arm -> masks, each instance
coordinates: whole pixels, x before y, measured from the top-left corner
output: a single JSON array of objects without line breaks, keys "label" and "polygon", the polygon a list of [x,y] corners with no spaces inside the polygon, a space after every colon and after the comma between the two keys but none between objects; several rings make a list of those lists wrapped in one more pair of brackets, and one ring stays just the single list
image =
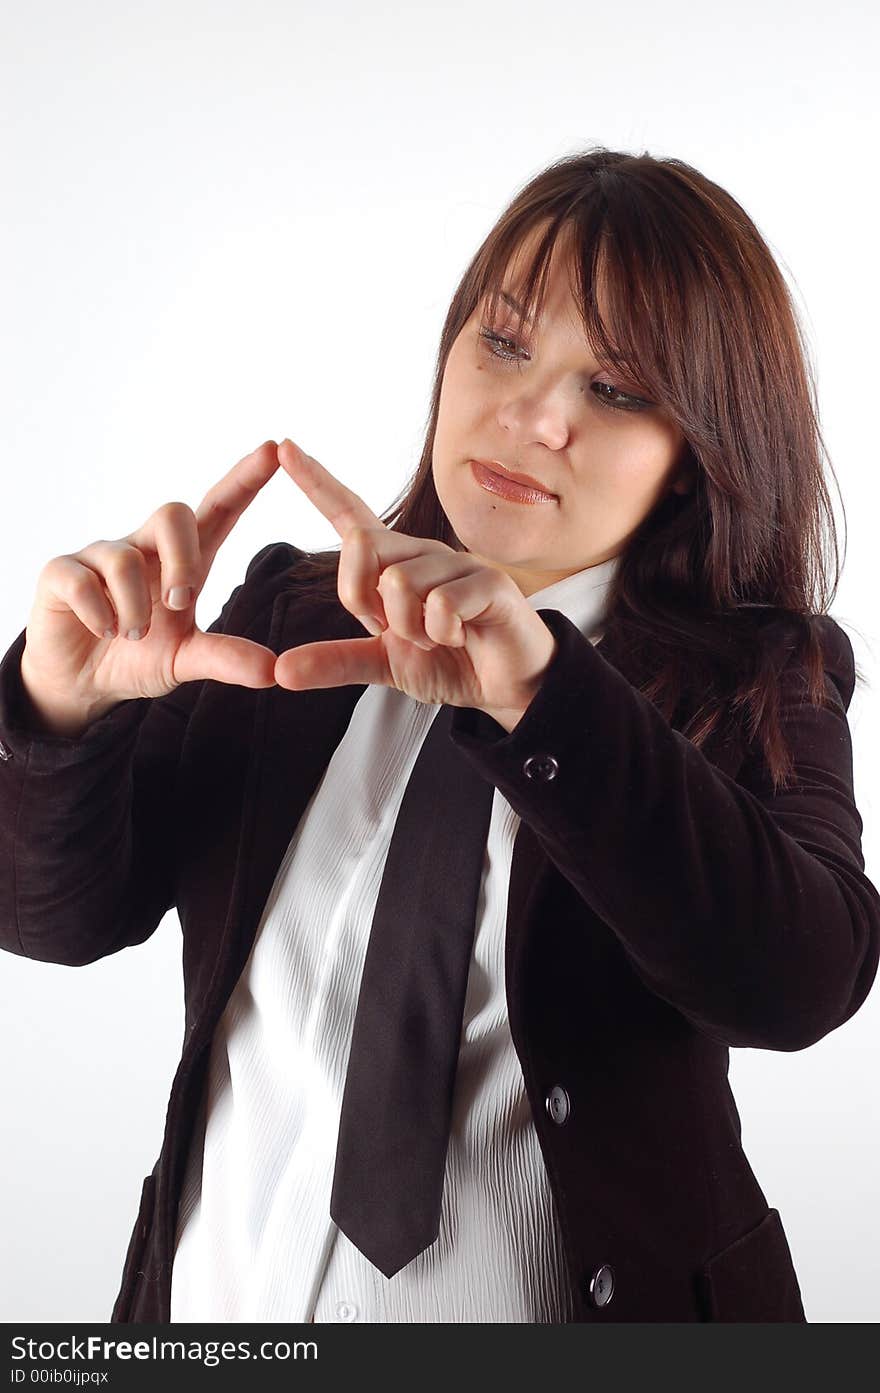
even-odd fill
[{"label": "arm", "polygon": [[[539,690],[510,732],[482,711],[457,708],[450,736],[532,829],[552,862],[617,936],[641,980],[712,1038],[729,1045],[796,1051],[815,1042],[855,1014],[873,984],[880,954],[880,894],[865,874],[861,845],[862,822],[854,801],[851,739],[846,715],[855,682],[850,640],[832,619],[824,627],[832,710],[799,703],[798,672],[785,671],[781,715],[801,785],[773,795],[763,759],[748,755],[736,781],[713,765],[557,610],[539,610],[559,643]],[[553,778],[529,777],[529,756],[551,754],[559,766]]]},{"label": "arm", "polygon": [[[38,960],[79,966],[149,938],[174,902],[175,857],[168,809],[188,721],[205,684],[201,681],[185,683],[161,699],[142,698],[120,701],[75,736],[48,735],[33,718],[21,680],[21,658],[27,633],[23,629],[0,662],[0,948]],[[273,577],[290,564],[295,547],[272,543],[251,559],[244,582],[235,588],[208,632],[245,633],[271,597]]]}]

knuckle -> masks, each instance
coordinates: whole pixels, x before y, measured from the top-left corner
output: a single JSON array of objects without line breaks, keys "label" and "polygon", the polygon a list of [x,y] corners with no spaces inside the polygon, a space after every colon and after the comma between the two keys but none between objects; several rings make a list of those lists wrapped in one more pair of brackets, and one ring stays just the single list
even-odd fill
[{"label": "knuckle", "polygon": [[402,593],[407,587],[406,574],[399,563],[392,563],[382,571],[379,581],[380,588],[384,585],[398,593]]},{"label": "knuckle", "polygon": [[185,502],[178,500],[173,500],[164,503],[157,510],[155,516],[161,516],[174,523],[182,521],[195,522],[195,515],[193,509]]},{"label": "knuckle", "polygon": [[439,586],[432,589],[428,594],[425,601],[426,605],[431,604],[432,608],[436,607],[448,613],[454,611],[454,605],[453,600],[446,586]]},{"label": "knuckle", "polygon": [[105,570],[115,578],[126,578],[143,573],[146,565],[146,561],[142,553],[134,546],[123,544],[112,544],[112,550],[107,560]]},{"label": "knuckle", "polygon": [[39,578],[49,581],[53,581],[68,570],[69,563],[76,559],[70,554],[60,554],[51,558],[45,562],[39,574]]},{"label": "knuckle", "polygon": [[72,597],[83,599],[94,594],[97,578],[95,573],[85,568],[81,567],[71,574],[67,584],[67,588]]}]

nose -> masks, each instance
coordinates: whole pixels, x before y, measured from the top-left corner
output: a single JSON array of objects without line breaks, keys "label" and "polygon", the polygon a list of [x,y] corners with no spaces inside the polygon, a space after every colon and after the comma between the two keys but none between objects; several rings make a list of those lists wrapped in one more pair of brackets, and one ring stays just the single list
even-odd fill
[{"label": "nose", "polygon": [[[553,451],[559,451],[567,446],[571,432],[571,398],[560,383],[542,385],[532,382],[510,392],[499,407],[497,414],[499,426],[505,431],[509,441],[516,441],[519,449],[524,450],[531,444],[540,444]],[[526,459],[512,455],[510,467],[517,469],[518,463],[528,472]]]}]

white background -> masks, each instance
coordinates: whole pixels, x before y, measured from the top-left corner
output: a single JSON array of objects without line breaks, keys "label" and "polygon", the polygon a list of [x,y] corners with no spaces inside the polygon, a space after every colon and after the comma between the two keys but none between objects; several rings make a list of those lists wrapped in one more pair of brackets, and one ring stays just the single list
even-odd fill
[{"label": "white background", "polygon": [[[873,781],[880,737],[876,595],[878,472],[876,101],[877,9],[869,4],[741,0],[736,6],[638,0],[610,7],[557,0],[544,19],[534,3],[296,4],[278,2],[7,4],[0,37],[0,136],[3,413],[0,417],[4,529],[0,653],[26,625],[38,571],[51,556],[133,530],[162,502],[180,498],[195,507],[209,486],[262,440],[290,435],[382,512],[416,467],[427,415],[430,380],[446,305],[471,255],[515,190],[551,160],[593,144],[684,159],[727,188],[750,212],[779,260],[804,315],[818,377],[823,426],[845,506],[845,569],[832,613],[847,629],[869,686],[857,688],[850,712],[868,874],[880,878],[880,809]],[[147,943],[80,970],[0,954],[0,1320],[109,1320],[143,1177],[157,1158],[184,1024],[179,923],[172,911]],[[805,1052],[731,1051],[731,1072],[748,1158],[787,1231],[810,1322],[873,1321],[880,1310],[879,988],[851,1021]],[[283,538],[309,549],[337,543],[335,532],[279,470],[224,544],[196,607],[198,623],[208,626],[260,546]]]}]

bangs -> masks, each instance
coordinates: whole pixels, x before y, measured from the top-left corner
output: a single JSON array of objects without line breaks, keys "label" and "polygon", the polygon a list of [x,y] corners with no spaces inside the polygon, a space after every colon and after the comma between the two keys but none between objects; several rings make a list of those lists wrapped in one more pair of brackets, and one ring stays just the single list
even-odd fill
[{"label": "bangs", "polygon": [[549,222],[529,256],[524,253],[545,218],[532,224],[506,229],[490,249],[479,299],[493,320],[501,313],[513,317],[520,336],[543,316],[550,262],[557,246],[569,272],[570,284],[587,344],[601,366],[623,373],[631,383],[661,405],[669,397],[669,376],[658,328],[660,300],[652,298],[643,267],[657,265],[657,248],[633,246],[626,229],[613,227],[608,203],[596,196]]}]

